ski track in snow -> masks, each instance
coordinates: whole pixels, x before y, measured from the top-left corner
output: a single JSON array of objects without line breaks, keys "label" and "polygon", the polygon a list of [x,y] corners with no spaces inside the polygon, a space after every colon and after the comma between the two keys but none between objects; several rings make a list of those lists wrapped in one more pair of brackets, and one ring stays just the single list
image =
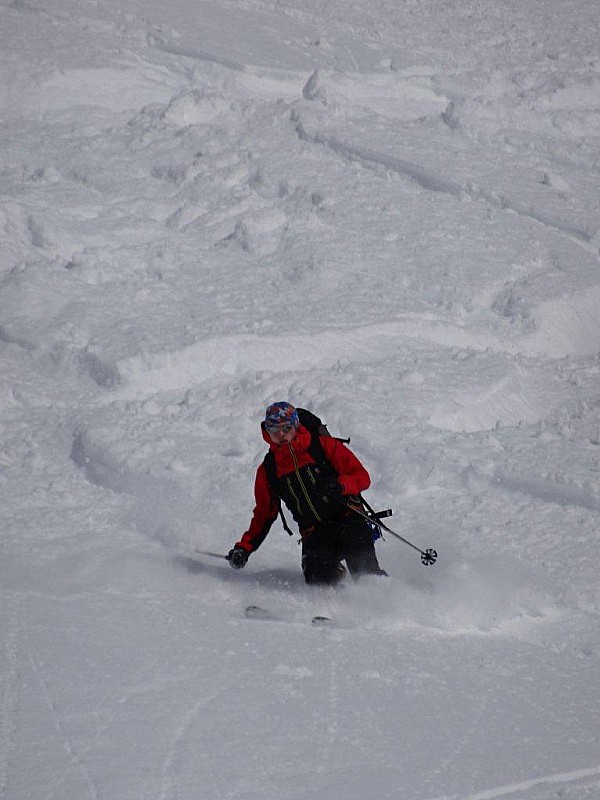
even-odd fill
[{"label": "ski track in snow", "polygon": [[525,494],[543,501],[567,506],[578,507],[596,512],[600,511],[600,495],[594,496],[591,492],[576,486],[572,486],[555,481],[546,480],[516,473],[509,474],[498,468],[491,479],[491,483],[512,492]]},{"label": "ski track in snow", "polygon": [[592,788],[600,785],[597,780],[600,776],[600,767],[575,770],[568,772],[548,775],[524,781],[504,785],[466,795],[454,795],[450,798],[445,795],[434,800],[495,800],[496,798],[513,797],[517,800],[526,800],[527,794],[534,790],[550,790],[552,786],[567,784],[579,785],[583,788]]},{"label": "ski track in snow", "polygon": [[[86,788],[87,797],[91,800],[100,800],[101,792],[97,783],[90,772],[80,754],[78,745],[72,741],[65,731],[65,726],[60,711],[52,697],[47,683],[44,678],[42,665],[38,664],[34,654],[29,652],[29,663],[40,687],[52,725],[61,744],[67,755],[67,766],[62,780],[67,779],[69,773],[73,770],[79,773]],[[61,781],[57,781],[60,787]]]},{"label": "ski track in snow", "polygon": [[203,341],[177,352],[138,357],[119,364],[119,371],[126,381],[126,386],[117,392],[117,396],[136,398],[150,391],[169,391],[209,380],[218,374],[228,374],[234,376],[259,370],[279,371],[284,355],[287,371],[307,371],[315,368],[328,369],[341,359],[350,357],[356,362],[372,359],[375,351],[381,359],[398,351],[403,337],[429,341],[448,347],[471,347],[484,350],[497,344],[492,337],[486,339],[453,325],[442,322],[433,315],[411,316],[405,321],[364,326],[357,337],[355,327],[350,337],[346,329],[325,331],[315,335],[307,334],[286,335],[275,337],[242,335]]},{"label": "ski track in snow", "polygon": [[[430,343],[445,348],[467,349],[517,356],[524,353],[532,357],[541,353],[534,340],[529,348],[521,342],[513,346],[495,337],[444,321],[432,314],[411,315],[402,320],[348,329],[335,329],[314,334],[281,335],[277,337],[259,336],[245,334],[206,340],[171,353],[138,356],[119,363],[117,369],[126,384],[107,399],[112,402],[115,398],[139,398],[149,394],[177,390],[210,380],[217,375],[223,374],[237,377],[262,370],[280,371],[283,358],[288,372],[300,372],[316,369],[329,369],[342,359],[350,359],[356,363],[371,361],[375,352],[378,361],[390,357],[407,345],[406,339]],[[552,343],[546,343],[546,352],[552,349]]]},{"label": "ski track in snow", "polygon": [[0,796],[3,796],[8,784],[8,772],[14,734],[17,722],[18,682],[18,648],[19,644],[18,601],[15,596],[2,593],[2,608],[4,620],[3,635],[0,645],[0,663],[2,667],[0,674]]},{"label": "ski track in snow", "polygon": [[598,246],[592,243],[592,236],[588,231],[571,227],[534,208],[530,210],[516,199],[498,193],[491,187],[485,188],[467,184],[462,184],[443,177],[437,172],[433,172],[420,165],[347,143],[321,132],[308,132],[299,120],[297,126],[298,135],[303,141],[327,147],[349,161],[355,161],[368,168],[385,169],[407,177],[427,191],[441,192],[458,198],[463,194],[474,200],[482,199],[491,206],[504,210],[511,211],[524,218],[531,220],[545,227],[556,231],[586,250],[600,261]]},{"label": "ski track in snow", "polygon": [[170,800],[178,797],[177,782],[177,760],[183,746],[186,742],[195,723],[202,711],[209,707],[224,693],[222,689],[198,700],[184,715],[178,729],[173,737],[172,742],[162,768],[162,783],[160,795],[160,800]]},{"label": "ski track in snow", "polygon": [[[368,168],[385,169],[407,177],[427,191],[441,192],[458,198],[464,195],[474,200],[482,199],[493,207],[512,212],[524,218],[535,222],[564,236],[600,260],[598,245],[592,242],[593,235],[586,229],[571,226],[536,208],[528,208],[526,204],[515,197],[510,197],[497,191],[492,187],[482,187],[469,183],[461,183],[444,177],[439,171],[433,172],[422,165],[387,155],[378,151],[357,146],[321,131],[308,131],[299,115],[294,112],[297,133],[302,141],[327,147],[347,160],[357,162]],[[151,40],[161,51],[172,55],[202,62],[213,63],[242,76],[242,84],[249,93],[265,96],[275,96],[289,101],[303,93],[305,97],[310,97],[310,85],[317,73],[307,79],[305,74],[281,69],[271,70],[246,63],[238,63],[206,52],[180,47],[158,35],[154,35]],[[355,96],[369,97],[369,81],[371,77],[382,78],[380,73],[363,73],[357,77],[353,92]],[[424,114],[428,111],[428,106],[423,104]],[[361,91],[360,84],[361,79],[365,87]]]},{"label": "ski track in snow", "polygon": [[[498,192],[492,187],[482,187],[469,183],[462,183],[446,178],[438,171],[429,170],[422,165],[349,143],[319,130],[309,131],[302,120],[302,116],[294,112],[297,134],[302,141],[326,147],[349,161],[358,162],[367,168],[388,170],[407,177],[427,191],[439,192],[459,198],[464,195],[474,200],[483,200],[493,207],[506,211],[511,211],[523,218],[533,221],[564,236],[600,260],[598,245],[592,242],[593,235],[586,229],[582,229],[566,224],[541,210],[529,207],[516,198]],[[161,49],[172,54],[219,64],[227,69],[254,77],[254,82],[246,81],[246,88],[260,91],[263,86],[267,92],[289,100],[298,95],[301,87],[305,97],[310,97],[310,85],[314,75],[302,86],[302,73],[287,73],[282,69],[272,71],[247,64],[238,64],[204,53],[161,43]],[[363,73],[357,80],[353,93],[367,97],[370,75]],[[373,73],[373,77],[381,77],[381,73]],[[365,83],[361,93],[360,80]],[[429,109],[424,103],[424,114]]]},{"label": "ski track in snow", "polygon": [[[370,4],[279,2],[130,3],[125,13],[112,0],[82,8],[55,0],[52,13],[20,0],[1,4],[6,79],[0,97],[8,122],[2,160],[0,356],[7,368],[2,389],[3,576],[14,589],[3,591],[0,690],[0,795],[129,800],[153,792],[161,799],[422,798],[436,793],[436,800],[580,800],[600,792],[600,767],[569,769],[597,761],[598,595],[595,559],[600,492],[598,373],[600,288],[596,189],[600,75],[596,41],[582,48],[583,19],[591,4],[542,4],[562,22],[554,26],[535,5],[420,2]],[[440,561],[429,573],[398,544],[385,545],[389,583],[348,585],[332,600],[307,596],[293,543],[274,532],[243,574],[193,556],[193,549],[219,551],[234,542],[250,515],[253,467],[262,447],[256,416],[265,402],[285,395],[348,427],[373,463],[374,488],[394,498],[397,528],[410,539],[439,547]],[[286,625],[248,625],[238,611],[251,601],[282,608]],[[315,630],[307,623],[316,609],[336,617],[336,628]],[[380,302],[392,319],[376,321]]]}]

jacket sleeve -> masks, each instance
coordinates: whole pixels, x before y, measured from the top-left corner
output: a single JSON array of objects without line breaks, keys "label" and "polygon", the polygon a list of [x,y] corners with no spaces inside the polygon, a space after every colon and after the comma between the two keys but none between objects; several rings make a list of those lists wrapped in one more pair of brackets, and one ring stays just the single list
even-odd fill
[{"label": "jacket sleeve", "polygon": [[254,489],[255,499],[255,505],[251,522],[248,529],[236,544],[250,553],[258,549],[266,537],[273,523],[277,518],[279,507],[276,497],[272,492],[262,463],[257,470]]},{"label": "jacket sleeve", "polygon": [[320,441],[327,457],[338,474],[338,480],[342,487],[344,495],[356,495],[369,488],[371,482],[369,473],[356,456],[340,441],[331,437],[320,437]]}]

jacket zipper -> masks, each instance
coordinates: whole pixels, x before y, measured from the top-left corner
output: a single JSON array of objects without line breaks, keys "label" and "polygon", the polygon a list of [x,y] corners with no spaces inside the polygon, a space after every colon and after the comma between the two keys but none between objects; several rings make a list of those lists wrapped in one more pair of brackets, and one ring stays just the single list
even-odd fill
[{"label": "jacket zipper", "polygon": [[294,462],[297,479],[304,495],[307,503],[317,522],[322,522],[321,518],[317,512],[311,500],[308,492],[300,474],[299,467],[296,457],[296,455],[290,443],[287,443]]}]

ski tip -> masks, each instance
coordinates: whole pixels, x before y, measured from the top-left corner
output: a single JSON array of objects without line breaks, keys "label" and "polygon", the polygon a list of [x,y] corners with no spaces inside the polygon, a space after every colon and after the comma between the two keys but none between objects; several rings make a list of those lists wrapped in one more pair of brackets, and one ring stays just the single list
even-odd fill
[{"label": "ski tip", "polygon": [[246,606],[244,612],[244,616],[248,619],[277,621],[281,618],[271,611],[263,607],[253,604]]},{"label": "ski tip", "polygon": [[[298,622],[298,620],[269,610],[269,609],[253,604],[245,606],[244,613],[245,619],[260,620],[278,622]],[[319,627],[334,626],[334,622],[330,617],[323,615],[315,615],[310,620],[310,624],[315,627]]]}]

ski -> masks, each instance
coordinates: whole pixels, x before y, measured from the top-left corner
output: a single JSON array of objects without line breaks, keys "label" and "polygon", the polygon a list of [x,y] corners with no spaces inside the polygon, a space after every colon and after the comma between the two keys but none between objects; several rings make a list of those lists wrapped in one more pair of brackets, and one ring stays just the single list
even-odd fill
[{"label": "ski", "polygon": [[246,618],[271,621],[284,621],[281,617],[268,610],[263,607],[256,605],[248,605],[245,609],[244,614]]},{"label": "ski", "polygon": [[[245,618],[255,620],[278,622],[299,622],[295,620],[288,619],[266,608],[255,604],[247,605],[244,611]],[[314,627],[334,627],[334,622],[330,617],[323,615],[315,615],[310,618],[310,624]]]},{"label": "ski", "polygon": [[329,617],[322,615],[316,615],[311,618],[311,623],[313,627],[326,627],[333,626],[333,620]]}]

